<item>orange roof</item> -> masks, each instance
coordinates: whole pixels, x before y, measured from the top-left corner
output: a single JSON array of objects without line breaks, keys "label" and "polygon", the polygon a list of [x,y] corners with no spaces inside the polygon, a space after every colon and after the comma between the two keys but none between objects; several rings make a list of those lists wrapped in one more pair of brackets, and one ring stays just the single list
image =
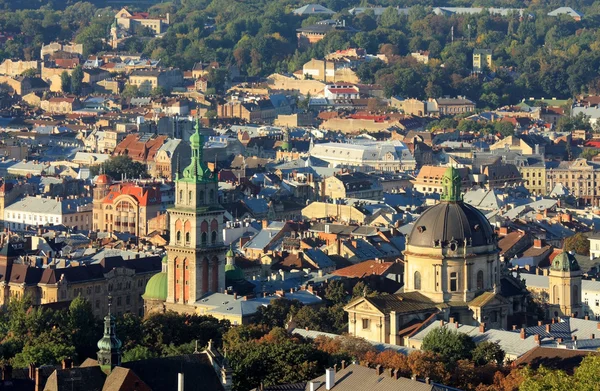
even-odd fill
[{"label": "orange roof", "polygon": [[113,153],[114,156],[126,155],[135,161],[144,163],[153,160],[159,148],[164,144],[167,139],[167,135],[163,135],[144,141],[140,141],[140,134],[130,134],[117,145]]},{"label": "orange roof", "polygon": [[353,265],[339,269],[333,272],[334,275],[351,278],[360,278],[371,275],[383,275],[395,262],[384,262],[376,260],[371,260],[363,262]]},{"label": "orange roof", "polygon": [[108,204],[112,204],[117,197],[121,195],[129,195],[136,199],[140,204],[140,206],[156,205],[161,203],[161,197],[159,188],[151,185],[138,185],[134,183],[124,183],[111,186],[108,195],[103,199],[103,203]]}]

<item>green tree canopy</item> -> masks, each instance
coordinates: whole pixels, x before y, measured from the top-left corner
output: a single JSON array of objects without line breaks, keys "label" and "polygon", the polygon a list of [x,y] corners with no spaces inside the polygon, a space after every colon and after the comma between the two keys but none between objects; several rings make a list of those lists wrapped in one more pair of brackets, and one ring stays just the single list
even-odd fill
[{"label": "green tree canopy", "polygon": [[108,175],[114,179],[120,180],[123,176],[131,179],[140,178],[148,178],[149,176],[144,165],[138,162],[134,162],[131,158],[125,155],[112,157],[100,166],[93,166],[89,169],[92,175],[98,175],[102,168],[102,172]]},{"label": "green tree canopy", "polygon": [[590,245],[587,236],[580,232],[579,232],[574,235],[565,239],[563,247],[564,251],[573,251],[578,254],[583,255],[589,256],[590,249]]},{"label": "green tree canopy", "polygon": [[441,356],[444,362],[448,363],[451,365],[462,359],[471,359],[475,346],[472,338],[466,334],[454,331],[446,327],[438,327],[433,330],[423,339],[422,348],[423,350],[432,352]]}]

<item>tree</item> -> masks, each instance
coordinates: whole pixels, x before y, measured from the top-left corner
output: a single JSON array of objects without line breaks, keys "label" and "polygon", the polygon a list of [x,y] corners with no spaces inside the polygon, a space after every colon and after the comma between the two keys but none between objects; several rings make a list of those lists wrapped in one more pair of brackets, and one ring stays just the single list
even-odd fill
[{"label": "tree", "polygon": [[445,367],[443,358],[441,356],[430,351],[416,351],[410,353],[408,357],[408,364],[411,373],[421,378],[429,378],[433,381],[445,384],[447,383],[451,376]]},{"label": "tree", "polygon": [[589,256],[590,248],[589,241],[586,235],[580,232],[579,232],[574,235],[565,239],[563,249],[563,251],[568,251],[566,252],[573,251],[580,255],[584,255]]},{"label": "tree", "polygon": [[278,298],[276,299],[272,299],[269,306],[264,306],[259,308],[256,315],[256,322],[264,325],[270,328],[277,327],[283,327],[289,319],[291,314],[292,316],[304,305],[297,300],[290,300],[283,298]]},{"label": "tree", "polygon": [[154,358],[158,356],[148,348],[144,346],[139,345],[127,350],[125,350],[122,357],[122,361],[125,362],[141,360]]},{"label": "tree", "polygon": [[84,75],[82,67],[79,65],[75,67],[70,77],[71,85],[70,92],[74,93],[75,94],[80,94],[82,86]]},{"label": "tree", "polygon": [[28,68],[30,69],[27,69],[21,73],[21,76],[28,77],[35,77],[39,74],[38,73],[37,69],[33,68]]},{"label": "tree", "polygon": [[359,281],[353,288],[352,294],[352,298],[365,297],[367,297],[372,296],[377,294],[377,292],[372,290],[365,282],[361,281]]},{"label": "tree", "polygon": [[135,162],[129,157],[124,155],[112,157],[100,166],[93,166],[90,170],[93,175],[98,175],[102,167],[103,172],[113,178],[119,179],[123,176],[131,179],[138,178],[145,178],[149,177],[146,171],[146,167],[141,163]]},{"label": "tree", "polygon": [[489,363],[493,363],[499,366],[503,364],[505,355],[505,353],[497,342],[483,341],[477,345],[473,351],[472,358],[473,362],[478,365],[484,365]]},{"label": "tree", "polygon": [[347,294],[343,282],[334,280],[330,282],[327,286],[325,290],[325,298],[332,304],[336,304],[345,303]]},{"label": "tree", "polygon": [[515,131],[515,128],[513,124],[509,122],[505,121],[500,121],[495,123],[494,124],[494,131],[500,134],[504,137],[514,135]]},{"label": "tree", "polygon": [[593,157],[597,156],[600,152],[600,150],[593,148],[584,148],[579,157],[587,160],[591,160]]},{"label": "tree", "polygon": [[72,342],[78,359],[82,361],[85,358],[94,356],[96,352],[95,345],[102,335],[101,331],[102,329],[101,325],[94,316],[91,304],[85,299],[78,295],[69,305],[67,326],[71,333]]},{"label": "tree", "polygon": [[61,90],[66,93],[72,92],[71,91],[71,77],[67,71],[63,71],[60,76],[61,82]]},{"label": "tree", "polygon": [[126,85],[121,94],[124,98],[135,98],[140,96],[140,92],[138,86],[130,84],[129,84],[127,85]]},{"label": "tree", "polygon": [[150,96],[155,97],[159,97],[167,95],[167,92],[165,88],[159,86],[154,88],[153,88],[150,93]]},{"label": "tree", "polygon": [[442,361],[450,365],[455,364],[458,360],[465,359],[470,359],[475,348],[475,344],[472,338],[466,334],[454,331],[446,327],[438,327],[433,330],[423,338],[422,349],[424,350],[432,352],[441,356]]}]

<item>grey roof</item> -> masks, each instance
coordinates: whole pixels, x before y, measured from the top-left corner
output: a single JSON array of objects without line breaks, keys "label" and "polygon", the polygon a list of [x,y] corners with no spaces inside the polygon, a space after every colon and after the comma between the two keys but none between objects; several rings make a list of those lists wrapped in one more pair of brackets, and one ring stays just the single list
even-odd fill
[{"label": "grey roof", "polygon": [[50,198],[41,198],[28,196],[16,202],[5,208],[5,212],[19,212],[26,211],[30,213],[49,214],[54,214],[59,215],[73,213],[77,212],[77,208],[91,203],[92,199],[88,197],[82,197],[74,199],[64,199],[60,201],[58,199]]},{"label": "grey roof", "polygon": [[277,222],[273,222],[265,229],[260,230],[254,237],[243,246],[244,248],[253,249],[263,249],[270,244],[273,239],[281,230],[284,227],[285,223]]},{"label": "grey roof", "polygon": [[444,246],[448,244],[451,240],[457,241],[458,245],[463,246],[462,242],[467,241],[467,245],[475,247],[493,243],[494,238],[492,229],[490,224],[486,217],[478,210],[472,206],[463,202],[442,202],[427,209],[415,223],[408,240],[408,245],[427,247],[433,246],[435,242],[439,242],[439,245]]},{"label": "grey roof", "polygon": [[582,113],[586,116],[589,116],[591,120],[594,120],[600,118],[600,107],[596,106],[592,107],[576,106],[572,107],[572,116],[576,116],[580,113]]},{"label": "grey roof", "polygon": [[168,138],[163,145],[159,148],[157,152],[163,151],[166,152],[169,157],[172,157],[175,151],[178,146],[182,141],[181,139],[176,139]]},{"label": "grey roof", "polygon": [[[355,16],[363,13],[370,10],[373,12],[376,17],[382,15],[388,7],[355,7],[348,10],[348,13]],[[397,11],[399,15],[408,15],[411,8],[407,8],[391,7]]]},{"label": "grey roof", "polygon": [[317,4],[308,4],[294,10],[293,13],[297,15],[317,15],[322,14],[331,15],[335,14],[335,12],[321,5]]},{"label": "grey roof", "polygon": [[335,267],[335,263],[322,251],[320,249],[316,249],[312,248],[314,249],[305,250],[304,253],[305,256],[318,265],[320,269],[331,267]]},{"label": "grey roof", "polygon": [[488,190],[483,189],[471,190],[464,194],[463,201],[471,205],[480,209],[491,210],[501,209],[504,205],[504,201],[500,200],[497,194],[500,191],[492,189]]},{"label": "grey roof", "polygon": [[[384,371],[382,374],[377,374],[376,370],[356,364],[351,364],[345,368],[338,370],[335,374],[335,384],[333,389],[337,391],[362,391],[366,390],[373,391],[390,391],[394,390],[413,391],[431,391],[456,390],[456,389],[434,383],[427,384],[421,381],[400,377],[396,379],[390,376],[389,372]],[[325,375],[312,380],[312,382],[317,382],[318,386],[314,391],[324,391],[326,388]],[[306,386],[306,390],[309,390],[310,384]]]},{"label": "grey roof", "polygon": [[[488,329],[481,333],[478,326],[474,326],[459,324],[452,324],[446,323],[442,327],[439,321],[435,321],[409,339],[413,340],[421,341],[432,331],[438,328],[443,327],[459,332],[464,333],[471,336],[476,344],[486,341],[497,342],[509,357],[517,358],[539,345],[535,340],[534,335],[528,334],[525,339],[521,339],[520,331],[509,331],[497,329]],[[550,341],[543,341],[551,345],[555,344]]]},{"label": "grey roof", "polygon": [[548,13],[549,16],[567,15],[573,17],[580,17],[580,18],[584,16],[581,12],[577,11],[570,7],[560,7]]}]

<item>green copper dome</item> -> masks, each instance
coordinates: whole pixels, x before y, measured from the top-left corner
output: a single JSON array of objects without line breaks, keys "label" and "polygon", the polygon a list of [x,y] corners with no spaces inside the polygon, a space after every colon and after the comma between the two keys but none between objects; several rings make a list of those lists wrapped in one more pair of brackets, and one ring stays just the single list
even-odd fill
[{"label": "green copper dome", "polygon": [[551,267],[552,271],[564,272],[568,272],[579,271],[580,267],[574,255],[568,252],[564,251],[559,254],[553,259]]},{"label": "green copper dome", "polygon": [[116,337],[115,328],[115,319],[110,313],[104,318],[105,322],[105,327],[104,336],[98,341],[97,346],[100,351],[118,351],[122,346],[122,342]]},{"label": "green copper dome", "polygon": [[226,253],[226,257],[229,258],[233,258],[235,255],[231,247],[231,245],[229,249]]},{"label": "green copper dome", "polygon": [[244,280],[245,279],[243,271],[237,266],[232,264],[229,264],[225,265],[225,273],[226,281],[232,282]]},{"label": "green copper dome", "polygon": [[168,280],[167,273],[161,272],[151,277],[146,286],[145,293],[141,296],[147,300],[160,300],[165,301],[167,297]]},{"label": "green copper dome", "polygon": [[167,264],[168,262],[168,256],[166,255],[164,255],[161,261],[162,264]]},{"label": "green copper dome", "polygon": [[288,141],[283,141],[280,146],[281,150],[284,151],[290,151],[290,145]]}]

